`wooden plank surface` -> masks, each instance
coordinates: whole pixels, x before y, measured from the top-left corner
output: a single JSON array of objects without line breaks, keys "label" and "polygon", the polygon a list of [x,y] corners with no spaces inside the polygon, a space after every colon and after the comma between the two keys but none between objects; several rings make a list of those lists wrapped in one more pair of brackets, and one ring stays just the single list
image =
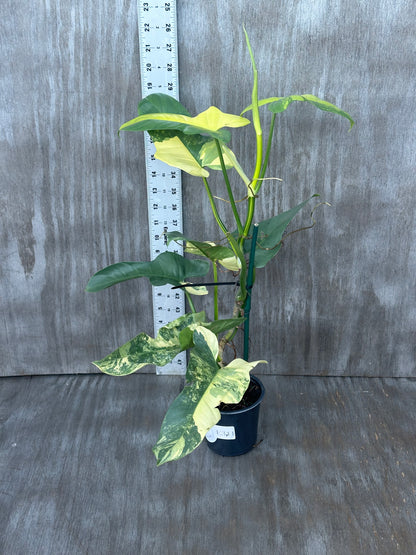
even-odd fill
[{"label": "wooden plank surface", "polygon": [[0,383],[0,514],[2,525],[0,545],[1,555],[85,555],[143,554],[202,555],[214,554],[357,555],[413,554],[416,543],[416,471],[415,406],[416,382],[408,379],[262,377],[267,392],[261,411],[259,446],[246,456],[228,459],[216,456],[204,444],[183,460],[157,468],[151,451],[167,404],[178,394],[181,378],[137,375],[122,379],[94,375],[3,378]]},{"label": "wooden plank surface", "polygon": [[[274,265],[258,273],[253,302],[252,357],[270,360],[269,373],[387,376],[416,376],[415,197],[415,112],[414,79],[416,4],[407,0],[344,1],[320,2],[313,0],[248,1],[197,0],[178,2],[180,97],[194,114],[214,103],[225,111],[238,112],[250,102],[250,64],[241,28],[245,22],[253,44],[260,76],[260,89],[263,96],[308,92],[342,105],[358,122],[349,135],[347,122],[303,105],[292,106],[279,119],[274,153],[268,176],[282,178],[284,183],[266,183],[267,197],[257,200],[258,219],[269,217],[318,191],[333,207],[319,210],[315,230],[290,236]],[[0,375],[95,372],[90,363],[140,331],[152,332],[152,319],[147,307],[151,292],[146,283],[129,283],[96,295],[86,295],[83,288],[92,272],[114,261],[144,259],[148,256],[146,207],[141,137],[131,134],[117,138],[118,125],[134,116],[140,92],[135,1],[55,2],[36,0],[30,3],[3,2],[1,28],[2,79],[0,84],[1,124],[0,237],[1,273]],[[184,231],[197,239],[215,238],[208,205],[202,203],[197,179],[184,178]],[[247,130],[238,131],[232,145],[248,173],[253,161],[253,149],[246,144]],[[309,224],[308,211],[296,221],[296,226]],[[220,213],[229,223],[229,209],[222,203]],[[213,180],[213,189],[221,196],[220,184]],[[231,177],[239,198],[245,195]],[[225,311],[229,300],[224,297],[221,307]]]}]

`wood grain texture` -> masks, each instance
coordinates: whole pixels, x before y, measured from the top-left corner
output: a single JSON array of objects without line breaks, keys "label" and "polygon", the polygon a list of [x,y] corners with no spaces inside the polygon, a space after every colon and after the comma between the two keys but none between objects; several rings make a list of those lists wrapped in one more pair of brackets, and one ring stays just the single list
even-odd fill
[{"label": "wood grain texture", "polygon": [[[268,175],[283,178],[283,184],[268,182],[263,189],[269,193],[257,201],[257,219],[267,218],[318,191],[333,206],[316,212],[318,224],[312,231],[290,236],[273,266],[258,273],[253,312],[252,357],[270,360],[266,373],[395,376],[416,376],[416,284],[414,183],[415,99],[413,94],[415,5],[407,0],[377,0],[373,3],[302,0],[278,2],[235,0],[231,2],[194,0],[178,2],[178,14],[181,99],[194,114],[214,103],[225,111],[238,112],[249,103],[251,83],[250,65],[241,27],[245,22],[256,55],[262,96],[310,92],[340,105],[353,115],[358,124],[349,134],[347,122],[303,105],[292,106],[279,117],[274,156]],[[86,295],[83,290],[92,272],[114,261],[146,259],[149,253],[141,135],[130,134],[118,139],[116,132],[120,124],[134,115],[140,93],[136,1],[66,3],[60,0],[22,4],[4,1],[1,25],[3,71],[0,92],[2,112],[0,227],[2,320],[0,342],[0,375],[85,372],[94,371],[90,363],[140,331],[153,331],[148,305],[150,290],[146,283],[128,283],[99,294]],[[198,180],[184,177],[184,231],[199,240],[215,236],[207,203],[200,197]],[[248,130],[237,131],[232,145],[249,174],[254,153],[247,145]],[[295,227],[310,223],[307,210],[296,220]],[[223,203],[220,214],[229,222],[229,211]],[[221,197],[221,186],[214,181],[213,187]],[[229,302],[225,296],[221,304],[224,312]]]},{"label": "wood grain texture", "polygon": [[159,377],[152,375],[135,375],[122,379],[100,376],[57,376],[2,378],[0,393],[0,470],[1,474],[0,505],[1,522],[0,550],[3,555],[52,554],[128,555],[165,553],[169,555],[214,554],[361,555],[413,554],[416,541],[415,410],[416,381],[408,379],[388,379],[263,376],[266,393],[260,415],[259,446],[248,454],[234,458],[221,458],[202,445],[186,459],[157,468],[151,451],[167,404],[178,394],[181,378]]},{"label": "wood grain texture", "polygon": [[149,290],[145,282],[140,289],[135,284],[96,295],[85,294],[84,289],[91,274],[111,262],[148,257],[146,203],[144,173],[136,153],[142,148],[141,137],[137,135],[126,141],[117,137],[118,126],[125,121],[125,115],[134,113],[139,97],[139,74],[136,23],[136,2],[95,3],[35,2],[30,5],[9,3],[2,24],[5,30],[1,43],[6,50],[7,67],[2,84],[1,103],[4,108],[2,124],[7,139],[3,142],[1,240],[2,258],[5,262],[2,273],[2,303],[1,372],[21,374],[87,372],[93,370],[88,361],[97,359],[137,333],[138,322],[150,332],[153,320],[147,310]]}]

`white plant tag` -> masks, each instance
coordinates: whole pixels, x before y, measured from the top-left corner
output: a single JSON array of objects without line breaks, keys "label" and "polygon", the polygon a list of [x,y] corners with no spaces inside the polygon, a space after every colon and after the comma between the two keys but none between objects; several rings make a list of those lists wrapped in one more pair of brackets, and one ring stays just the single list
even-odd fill
[{"label": "white plant tag", "polygon": [[210,443],[214,443],[217,439],[228,440],[232,440],[236,439],[235,429],[234,426],[224,426],[214,425],[207,433],[205,437]]}]

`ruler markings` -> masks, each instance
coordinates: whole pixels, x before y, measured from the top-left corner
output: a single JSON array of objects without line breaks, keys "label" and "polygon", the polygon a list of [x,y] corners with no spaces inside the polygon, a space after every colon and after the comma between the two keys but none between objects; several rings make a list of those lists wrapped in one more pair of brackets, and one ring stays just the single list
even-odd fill
[{"label": "ruler markings", "polygon": [[[142,86],[142,97],[158,92],[167,94],[179,100],[178,79],[177,31],[176,2],[148,2],[138,1],[139,48],[140,52],[140,70]],[[150,250],[152,259],[162,252],[169,251],[183,254],[182,247],[174,243],[167,246],[165,232],[170,231],[183,231],[181,171],[153,158],[155,149],[147,133],[145,133],[145,152]],[[185,313],[184,295],[182,291],[172,290],[170,285],[152,288],[154,332],[156,336],[161,327]],[[157,374],[184,374],[186,369],[186,353],[181,353],[168,365],[156,368]]]}]

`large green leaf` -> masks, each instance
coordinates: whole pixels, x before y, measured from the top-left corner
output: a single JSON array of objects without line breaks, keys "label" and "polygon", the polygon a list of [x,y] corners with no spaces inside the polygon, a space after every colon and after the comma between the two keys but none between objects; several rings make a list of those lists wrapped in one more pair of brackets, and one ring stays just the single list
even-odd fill
[{"label": "large green leaf", "polygon": [[[268,109],[274,113],[280,113],[287,109],[290,104],[295,101],[299,101],[301,102],[305,101],[313,105],[320,110],[330,112],[339,115],[348,119],[350,123],[350,130],[355,122],[349,114],[336,106],[311,94],[304,94],[302,95],[289,95],[285,97],[272,97],[259,101],[259,106],[263,106],[269,104]],[[242,111],[242,114],[252,109],[252,104]]]},{"label": "large green leaf", "polygon": [[208,330],[202,327],[198,327],[193,334],[194,347],[191,352],[186,376],[188,383],[180,394],[172,403],[163,421],[159,438],[153,449],[158,465],[181,458],[193,451],[202,441],[209,429],[220,420],[220,413],[217,407],[221,402],[230,403],[238,403],[243,396],[249,384],[250,378],[249,373],[260,361],[250,363],[240,359],[236,359],[226,367],[221,368],[217,362],[218,350],[218,342],[216,336]]},{"label": "large green leaf", "polygon": [[147,277],[150,281],[152,285],[158,286],[168,284],[176,286],[184,282],[189,278],[195,276],[203,276],[207,274],[210,268],[209,262],[202,260],[193,260],[187,259],[178,254],[170,252],[165,252],[158,255],[153,261],[147,262],[122,262],[111,265],[97,272],[89,281],[86,288],[87,292],[97,292],[118,283],[128,280],[143,277]]},{"label": "large green leaf", "polygon": [[139,105],[139,116],[123,124],[119,130],[134,131],[175,130],[188,134],[208,135],[226,142],[230,140],[230,133],[222,128],[228,127],[235,128],[247,125],[251,122],[247,119],[238,115],[225,113],[214,106],[209,107],[208,109],[194,117],[191,117],[183,106],[179,103],[168,100],[168,95],[157,94],[159,95],[151,95],[151,98],[143,101]]},{"label": "large green leaf", "polygon": [[[263,221],[259,223],[257,243],[255,254],[255,267],[260,268],[264,267],[279,251],[282,245],[282,240],[285,229],[300,210],[313,198],[320,195],[315,195],[291,209],[269,219]],[[251,246],[251,239],[244,241],[244,252],[250,252]],[[249,234],[251,237],[253,227],[250,228]]]},{"label": "large green leaf", "polygon": [[191,116],[187,109],[177,100],[171,96],[161,93],[155,93],[145,97],[139,102],[138,109],[138,116],[142,115],[156,113],[167,113],[180,114],[188,116]]},{"label": "large green leaf", "polygon": [[187,314],[181,317],[161,328],[155,338],[148,336],[145,332],[140,334],[120,347],[110,354],[102,359],[93,363],[104,373],[116,376],[125,376],[137,371],[145,365],[152,364],[163,366],[172,361],[176,355],[192,346],[192,336],[180,333],[190,326],[203,322],[205,318],[205,313],[201,312],[194,314]]}]

